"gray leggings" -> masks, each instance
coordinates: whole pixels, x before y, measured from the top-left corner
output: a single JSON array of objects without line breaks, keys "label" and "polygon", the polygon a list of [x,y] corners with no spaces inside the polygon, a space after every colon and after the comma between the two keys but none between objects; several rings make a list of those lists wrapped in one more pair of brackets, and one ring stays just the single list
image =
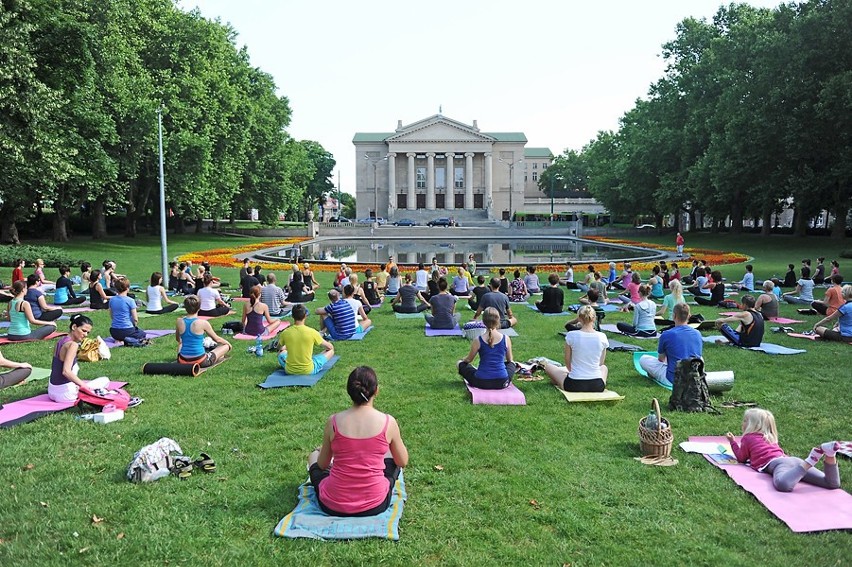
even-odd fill
[{"label": "gray leggings", "polygon": [[13,386],[22,382],[28,377],[29,377],[32,371],[30,368],[15,368],[8,372],[0,374],[0,389]]},{"label": "gray leggings", "polygon": [[56,331],[56,326],[52,324],[46,325],[33,329],[28,335],[18,335],[8,334],[7,336],[8,340],[13,341],[41,340]]},{"label": "gray leggings", "polygon": [[777,491],[786,492],[791,492],[797,483],[801,481],[817,486],[830,489],[836,489],[840,487],[839,469],[837,463],[824,465],[824,472],[814,467],[805,470],[803,460],[796,457],[780,457],[771,461],[762,471],[773,475],[773,483]]}]

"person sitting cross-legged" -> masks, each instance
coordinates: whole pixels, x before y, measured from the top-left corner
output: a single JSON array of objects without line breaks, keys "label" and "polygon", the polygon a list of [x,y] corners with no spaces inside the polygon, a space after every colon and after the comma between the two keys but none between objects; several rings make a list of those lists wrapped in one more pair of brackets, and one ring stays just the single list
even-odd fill
[{"label": "person sitting cross-legged", "polygon": [[445,277],[441,276],[438,281],[438,285],[439,293],[429,298],[429,303],[431,307],[431,314],[427,313],[425,315],[426,322],[432,329],[454,329],[458,326],[460,318],[460,313],[456,312],[455,309],[457,298],[448,292],[448,283]]},{"label": "person sitting cross-legged", "polygon": [[534,302],[540,313],[562,313],[564,305],[564,294],[559,285],[559,276],[555,273],[551,273],[548,277],[549,286],[543,289],[542,294],[542,300]]},{"label": "person sitting cross-legged", "polygon": [[517,320],[512,313],[507,295],[499,291],[501,284],[500,278],[491,278],[490,283],[490,291],[484,294],[479,302],[478,308],[474,316],[474,320],[478,319],[485,309],[489,307],[494,307],[500,315],[501,323],[500,328],[505,329],[517,325]]},{"label": "person sitting cross-legged", "polygon": [[367,312],[368,306],[363,304],[363,299],[359,299],[355,297],[355,287],[351,284],[344,286],[344,299],[352,308],[355,313],[357,325],[356,326],[356,333],[362,332],[369,328],[372,324],[372,320],[368,319]]},{"label": "person sitting cross-legged", "polygon": [[654,319],[657,306],[649,298],[651,287],[646,284],[641,284],[638,289],[640,301],[634,304],[634,317],[632,325],[622,322],[617,322],[617,327],[619,331],[630,336],[647,337],[651,337],[656,336],[657,331]]},{"label": "person sitting cross-legged", "polygon": [[651,376],[659,381],[666,380],[673,385],[676,366],[680,360],[696,357],[701,357],[703,352],[703,345],[701,333],[687,324],[690,316],[690,306],[685,303],[676,303],[671,310],[675,326],[663,331],[658,341],[658,358],[644,354],[639,361],[642,368]]},{"label": "person sitting cross-legged", "polygon": [[566,391],[573,392],[604,392],[609,371],[605,364],[606,350],[609,345],[606,335],[593,329],[596,318],[595,309],[591,306],[587,305],[580,308],[578,313],[582,326],[580,330],[568,332],[565,339],[564,356],[565,366],[559,366],[543,361],[544,369],[552,383]]},{"label": "person sitting cross-legged", "polygon": [[[513,360],[511,339],[499,332],[501,322],[499,313],[494,307],[489,307],[484,310],[483,321],[486,327],[486,332],[473,340],[468,355],[457,363],[458,372],[471,386],[482,389],[504,389],[510,385],[512,376],[517,372],[517,367]],[[478,354],[481,363],[478,368],[471,364]]]},{"label": "person sitting cross-legged", "polygon": [[316,314],[320,315],[321,319],[321,330],[327,333],[329,338],[336,340],[345,340],[350,338],[357,332],[358,328],[356,318],[356,314],[349,302],[342,298],[337,290],[331,289],[328,293],[328,297],[330,302],[327,306],[316,309]]},{"label": "person sitting cross-legged", "polygon": [[[831,314],[819,321],[814,326],[814,332],[823,339],[828,340],[852,343],[852,285],[846,285],[842,287],[842,298],[845,302]],[[833,325],[834,320],[838,320],[838,325],[836,329]],[[825,325],[830,322],[832,325]]]},{"label": "person sitting cross-legged", "polygon": [[[184,364],[198,364],[202,367],[210,367],[222,360],[232,347],[228,341],[217,335],[208,321],[198,318],[200,306],[200,299],[194,295],[189,295],[184,300],[183,304],[186,311],[186,316],[177,319],[175,336],[178,344],[178,362]],[[207,351],[204,345],[204,337],[210,337],[216,344],[213,350]]]},{"label": "person sitting cross-legged", "polygon": [[[399,313],[418,313],[424,311],[430,307],[429,304],[418,289],[412,283],[412,279],[410,274],[404,274],[404,285],[399,287],[391,305],[393,311]],[[417,303],[418,299],[420,303]]]},{"label": "person sitting cross-legged", "polygon": [[472,310],[476,311],[478,308],[479,302],[484,294],[488,292],[489,288],[485,284],[485,277],[481,275],[476,276],[477,285],[471,289],[471,295],[468,300],[468,304]]},{"label": "person sitting cross-legged", "polygon": [[[327,362],[334,356],[334,347],[330,342],[322,338],[319,332],[304,324],[308,313],[304,305],[298,304],[293,307],[292,313],[294,324],[283,331],[278,336],[278,342],[281,346],[278,357],[279,363],[287,374],[298,375],[309,375],[319,373]],[[322,346],[324,350],[320,354],[313,355],[313,346]]]}]

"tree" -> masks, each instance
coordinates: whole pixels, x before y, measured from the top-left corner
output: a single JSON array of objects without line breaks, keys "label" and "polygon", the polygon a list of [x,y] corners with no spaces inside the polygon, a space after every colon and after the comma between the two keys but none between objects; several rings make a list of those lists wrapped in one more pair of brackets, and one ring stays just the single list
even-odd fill
[{"label": "tree", "polygon": [[314,173],[304,190],[304,215],[303,220],[307,220],[308,211],[313,210],[314,206],[322,204],[326,195],[334,189],[334,185],[332,181],[333,170],[336,164],[332,154],[323,148],[319,143],[308,140],[304,140],[299,143],[304,147],[307,159],[313,164]]}]

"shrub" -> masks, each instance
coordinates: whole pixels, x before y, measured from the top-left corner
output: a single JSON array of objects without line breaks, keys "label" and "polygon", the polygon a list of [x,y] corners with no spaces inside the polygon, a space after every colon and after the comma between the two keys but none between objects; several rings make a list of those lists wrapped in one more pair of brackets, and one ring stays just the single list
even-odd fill
[{"label": "shrub", "polygon": [[848,250],[845,250],[841,251],[839,255],[840,255],[841,258],[852,258],[852,249]]},{"label": "shrub", "polygon": [[15,245],[4,245],[0,247],[0,265],[9,267],[14,266],[14,261],[19,258],[23,258],[29,265],[38,258],[43,259],[47,267],[57,267],[62,264],[66,264],[70,266],[79,266],[82,260],[75,257],[67,251],[60,248],[49,246]]}]

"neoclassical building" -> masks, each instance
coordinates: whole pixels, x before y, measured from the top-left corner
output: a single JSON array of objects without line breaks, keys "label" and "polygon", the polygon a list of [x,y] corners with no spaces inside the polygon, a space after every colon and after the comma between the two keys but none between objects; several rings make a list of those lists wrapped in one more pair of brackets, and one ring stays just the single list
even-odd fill
[{"label": "neoclassical building", "polygon": [[461,222],[467,220],[508,220],[513,213],[523,210],[525,196],[542,196],[536,184],[538,176],[552,162],[553,156],[548,148],[526,148],[527,139],[522,132],[481,132],[475,119],[471,126],[438,114],[407,125],[399,121],[395,132],[356,133],[353,140],[356,152],[356,198],[358,219],[375,216],[390,219],[413,218],[419,221],[442,216],[453,217]]}]

